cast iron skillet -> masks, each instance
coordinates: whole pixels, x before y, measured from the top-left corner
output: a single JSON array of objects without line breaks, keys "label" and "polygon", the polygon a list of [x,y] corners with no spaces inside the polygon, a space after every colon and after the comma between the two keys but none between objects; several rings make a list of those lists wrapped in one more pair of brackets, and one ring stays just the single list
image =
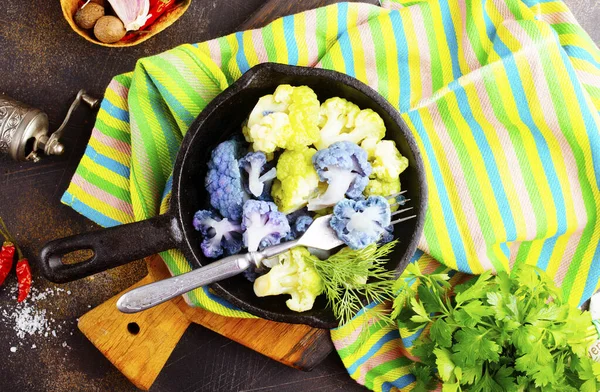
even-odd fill
[{"label": "cast iron skillet", "polygon": [[[396,226],[395,237],[401,239],[388,263],[388,268],[399,273],[404,269],[413,254],[422,231],[427,203],[427,191],[422,160],[410,131],[398,113],[383,97],[366,85],[349,76],[329,70],[266,63],[254,67],[218,96],[202,111],[185,136],[175,163],[172,193],[169,212],[147,220],[69,237],[52,241],[45,245],[40,254],[42,273],[53,282],[62,283],[79,279],[169,249],[180,249],[194,269],[212,261],[203,256],[199,245],[201,238],[192,225],[193,213],[208,205],[204,182],[209,155],[217,144],[241,132],[241,125],[261,96],[272,93],[279,84],[307,85],[315,91],[321,101],[336,96],[346,98],[362,108],[370,108],[381,114],[387,129],[386,138],[395,140],[400,151],[409,161],[409,167],[401,176],[402,186],[415,209],[417,218]],[[251,284],[241,275],[210,285],[216,294],[243,310],[260,317],[281,322],[306,324],[322,328],[333,328],[338,324],[321,295],[311,311],[296,314],[285,306],[286,296],[257,298]],[[85,249],[92,250],[95,254],[87,260],[76,264],[63,264],[62,257],[67,253]]]}]

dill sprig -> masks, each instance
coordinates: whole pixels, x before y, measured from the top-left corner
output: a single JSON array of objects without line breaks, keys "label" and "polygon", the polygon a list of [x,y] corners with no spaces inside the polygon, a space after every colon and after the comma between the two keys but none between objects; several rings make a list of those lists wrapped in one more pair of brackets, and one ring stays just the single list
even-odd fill
[{"label": "dill sprig", "polygon": [[366,303],[376,302],[380,303],[394,298],[395,273],[384,266],[388,260],[387,256],[392,252],[397,240],[378,247],[375,243],[359,250],[353,250],[345,248],[325,260],[320,260],[313,256],[307,256],[313,264],[324,285],[324,293],[331,308],[340,326],[345,325],[362,309],[368,314],[367,320],[391,322],[390,315],[382,311],[364,307]]}]

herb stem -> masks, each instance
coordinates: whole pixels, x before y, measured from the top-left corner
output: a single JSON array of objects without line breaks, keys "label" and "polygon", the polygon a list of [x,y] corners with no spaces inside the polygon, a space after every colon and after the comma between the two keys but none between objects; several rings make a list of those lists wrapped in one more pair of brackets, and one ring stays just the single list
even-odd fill
[{"label": "herb stem", "polygon": [[[478,324],[485,326],[489,328],[497,328],[497,326],[491,324],[483,321],[479,321]],[[486,333],[490,331],[488,329],[488,331]]]}]

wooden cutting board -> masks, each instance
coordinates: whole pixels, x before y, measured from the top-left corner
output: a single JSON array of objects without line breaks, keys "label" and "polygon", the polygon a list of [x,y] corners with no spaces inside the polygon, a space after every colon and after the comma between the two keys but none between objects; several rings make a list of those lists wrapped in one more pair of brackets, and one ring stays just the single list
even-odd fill
[{"label": "wooden cutting board", "polygon": [[190,323],[199,324],[284,364],[303,370],[309,370],[321,362],[333,349],[328,330],[317,329],[306,326],[280,323],[259,319],[243,319],[224,317],[201,309],[188,306],[181,297],[140,313],[132,314],[123,314],[116,309],[116,302],[122,294],[138,286],[166,278],[171,275],[162,261],[157,255],[146,259],[149,273],[143,280],[80,317],[78,327],[89,340],[134,384],[140,389],[148,390],[155,380]]}]

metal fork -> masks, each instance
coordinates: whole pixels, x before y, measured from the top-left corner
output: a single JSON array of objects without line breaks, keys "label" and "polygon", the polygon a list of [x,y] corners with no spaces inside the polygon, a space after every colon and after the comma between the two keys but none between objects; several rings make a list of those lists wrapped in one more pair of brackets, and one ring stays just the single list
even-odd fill
[{"label": "metal fork", "polygon": [[[259,266],[263,261],[279,255],[296,246],[303,246],[325,250],[331,250],[343,244],[329,225],[332,214],[316,218],[304,234],[298,239],[265,248],[261,251],[251,252],[229,256],[187,273],[142,286],[132,290],[121,296],[117,303],[118,310],[125,313],[135,313],[155,306],[199,287],[237,275],[247,269],[252,265]],[[413,207],[407,207],[391,213],[392,217],[398,217],[390,223],[394,225],[417,217],[414,215],[400,217],[399,216],[413,209]],[[407,191],[403,191],[388,197],[388,201],[394,199],[390,206],[403,206],[411,199],[405,199],[402,195]]]}]

